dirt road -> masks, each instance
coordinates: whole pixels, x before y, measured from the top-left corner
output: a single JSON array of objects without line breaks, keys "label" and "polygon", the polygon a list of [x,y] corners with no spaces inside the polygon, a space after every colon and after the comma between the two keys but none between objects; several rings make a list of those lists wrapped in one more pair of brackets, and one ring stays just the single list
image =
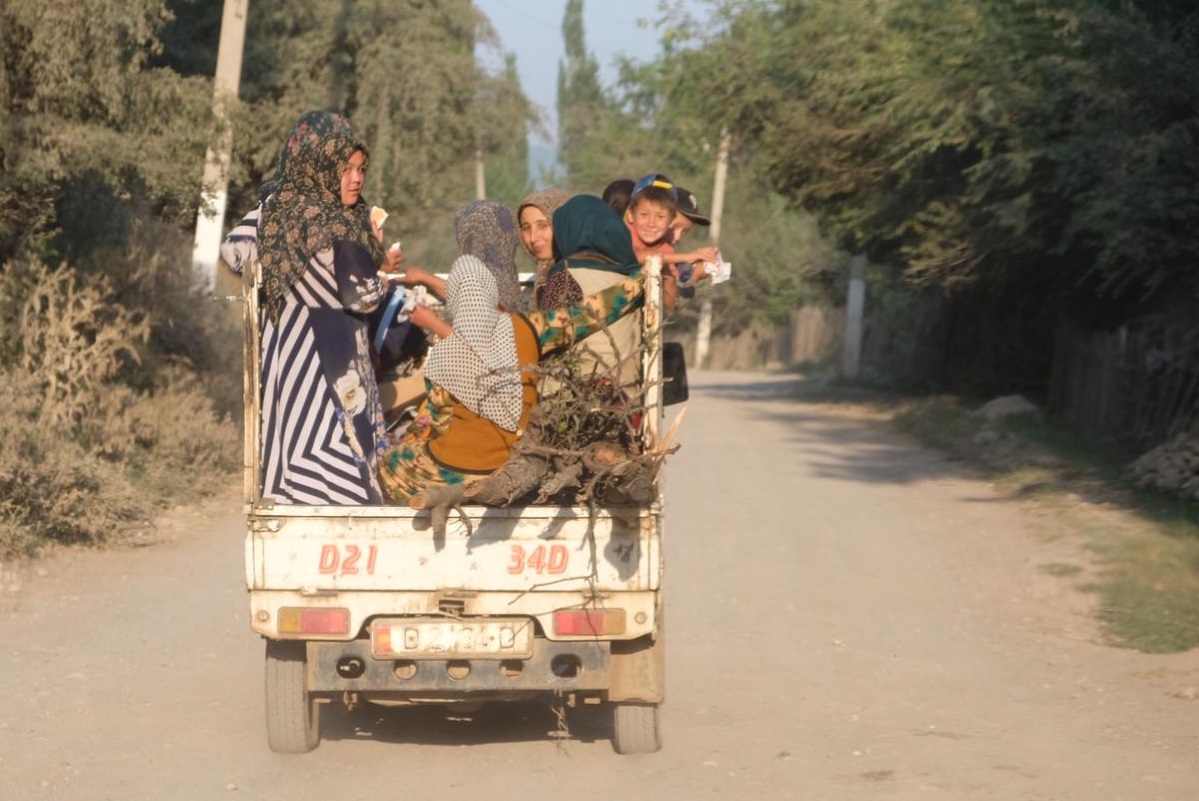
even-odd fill
[{"label": "dirt road", "polygon": [[1101,646],[1088,596],[1043,566],[1085,563],[1070,538],[1046,539],[1046,521],[854,409],[805,400],[799,380],[756,374],[693,375],[693,394],[668,486],[669,699],[664,709],[665,749],[655,756],[615,756],[597,719],[574,717],[571,740],[555,741],[553,716],[544,704],[487,708],[472,717],[448,720],[440,710],[363,710],[327,717],[322,746],[309,756],[276,756],[266,749],[262,704],[262,645],[248,630],[241,558],[242,523],[236,498],[170,521],[162,544],[136,550],[59,556],[0,582],[0,798],[165,801],[200,799],[657,799],[1000,799],[1016,801],[1191,801],[1199,796],[1199,651],[1165,658]]}]

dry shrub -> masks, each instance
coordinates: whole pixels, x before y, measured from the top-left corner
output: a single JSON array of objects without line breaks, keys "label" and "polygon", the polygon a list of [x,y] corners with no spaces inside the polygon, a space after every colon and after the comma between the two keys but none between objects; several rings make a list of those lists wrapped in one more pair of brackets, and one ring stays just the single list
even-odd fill
[{"label": "dry shrub", "polygon": [[[109,277],[117,292],[115,300],[126,308],[144,310],[151,332],[136,376],[131,374],[129,383],[144,389],[161,385],[160,373],[184,364],[191,371],[204,376],[204,385],[220,413],[240,416],[242,403],[241,304],[215,298],[195,285],[191,263],[194,245],[192,234],[161,223],[146,221],[136,224],[125,249],[93,254],[93,269]],[[226,272],[222,262],[217,269]]]},{"label": "dry shrub", "polygon": [[6,433],[0,440],[0,553],[31,553],[47,542],[95,544],[112,541],[146,520],[149,504],[131,485],[122,468],[85,451],[64,428],[42,424],[42,383],[14,373],[0,373],[0,428]]},{"label": "dry shrub", "polygon": [[141,488],[160,503],[180,503],[194,501],[228,485],[231,476],[237,476],[241,466],[242,437],[239,425],[226,416],[219,415],[196,374],[178,367],[160,373],[161,385],[152,392],[111,394],[112,403],[120,403],[120,415],[101,418],[105,423],[104,429],[96,431],[97,444],[101,443],[132,472]]},{"label": "dry shrub", "polygon": [[240,463],[240,433],[228,414],[218,414],[204,382],[182,358],[157,357],[152,373],[141,367],[134,386],[129,386],[130,366],[142,365],[151,329],[149,316],[114,301],[109,281],[103,277],[83,278],[66,266],[52,270],[34,261],[6,265],[0,276],[0,308],[18,311],[16,330],[0,340],[5,369],[0,370],[0,425],[7,434],[0,446],[0,552],[32,552],[45,541],[98,543],[112,541],[145,519],[155,507],[197,499],[229,481]]},{"label": "dry shrub", "polygon": [[85,283],[65,264],[54,270],[36,264],[32,274],[35,282],[22,310],[20,325],[22,350],[20,364],[23,372],[41,384],[39,393],[43,401],[39,415],[40,423],[57,427],[78,425],[90,409],[95,408],[107,382],[114,378],[126,362],[139,360],[139,348],[149,337],[149,327],[143,315],[132,313],[109,300],[113,292],[102,276]]}]

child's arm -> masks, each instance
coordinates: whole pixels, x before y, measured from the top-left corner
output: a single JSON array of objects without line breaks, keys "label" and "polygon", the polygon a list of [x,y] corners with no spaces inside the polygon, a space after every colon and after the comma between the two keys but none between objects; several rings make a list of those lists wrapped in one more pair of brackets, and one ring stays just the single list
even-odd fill
[{"label": "child's arm", "polygon": [[690,264],[708,262],[714,262],[719,260],[719,250],[715,247],[708,246],[699,248],[693,251],[682,253],[672,253],[662,254],[663,262],[667,264],[680,264],[685,263]]}]

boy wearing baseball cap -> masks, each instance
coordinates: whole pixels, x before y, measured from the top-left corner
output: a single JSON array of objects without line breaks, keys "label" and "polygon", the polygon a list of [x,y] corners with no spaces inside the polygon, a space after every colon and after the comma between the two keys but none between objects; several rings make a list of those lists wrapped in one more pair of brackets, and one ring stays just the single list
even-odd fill
[{"label": "boy wearing baseball cap", "polygon": [[695,196],[688,191],[683,197],[668,177],[660,174],[652,174],[644,177],[635,183],[625,215],[625,221],[629,229],[638,261],[643,262],[648,255],[659,254],[666,265],[690,264],[715,261],[718,255],[714,247],[706,247],[679,254],[674,246],[678,239],[674,231],[675,225],[684,225],[688,228],[699,220],[698,224],[710,225],[710,220],[700,213]]}]

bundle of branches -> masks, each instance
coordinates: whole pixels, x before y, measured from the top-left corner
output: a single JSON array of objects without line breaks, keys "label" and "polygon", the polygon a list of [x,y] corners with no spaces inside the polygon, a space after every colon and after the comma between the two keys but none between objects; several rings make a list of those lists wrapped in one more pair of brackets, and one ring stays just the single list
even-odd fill
[{"label": "bundle of branches", "polygon": [[472,493],[479,503],[503,505],[530,499],[534,503],[626,504],[647,502],[651,498],[653,473],[643,456],[637,433],[645,410],[643,389],[636,387],[620,388],[615,371],[586,373],[581,368],[582,362],[575,354],[568,354],[547,360],[540,365],[542,398],[510,461]]},{"label": "bundle of branches", "polygon": [[657,470],[666,454],[675,450],[668,447],[644,451],[638,433],[646,411],[644,387],[620,387],[616,377],[618,370],[585,372],[578,356],[571,353],[545,360],[538,367],[543,397],[509,460],[492,475],[466,486],[430,486],[410,500],[412,507],[432,509],[435,532],[443,531],[448,511],[462,504],[497,506],[550,503],[591,507],[637,505],[652,501]]}]

